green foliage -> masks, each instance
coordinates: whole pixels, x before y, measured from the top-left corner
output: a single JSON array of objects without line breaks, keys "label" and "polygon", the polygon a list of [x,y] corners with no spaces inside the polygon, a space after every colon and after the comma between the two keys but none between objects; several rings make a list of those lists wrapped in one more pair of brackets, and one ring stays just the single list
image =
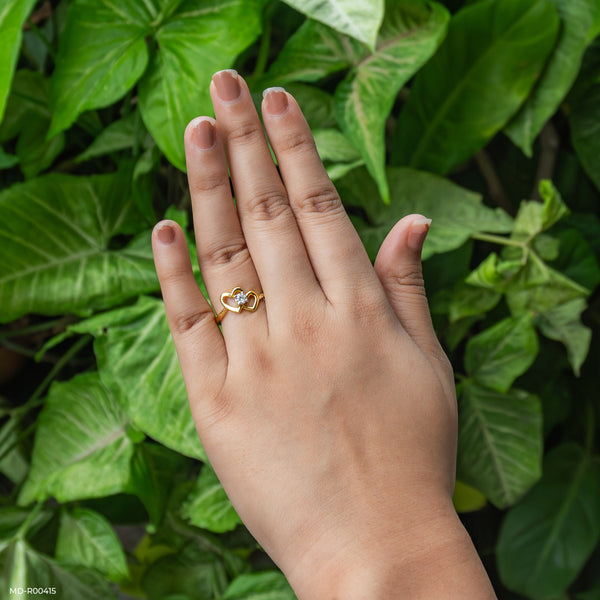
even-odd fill
[{"label": "green foliage", "polygon": [[[320,154],[372,259],[394,222],[413,211],[434,219],[423,252],[425,277],[436,330],[455,367],[459,407],[457,510],[470,512],[467,522],[481,553],[495,552],[495,560],[487,565],[501,599],[510,590],[533,600],[597,598],[600,527],[600,408],[596,375],[600,357],[600,6],[596,0],[331,0],[304,2],[272,0],[52,0],[5,0],[0,9],[0,334],[0,381],[12,380],[0,393],[0,586],[52,588],[65,600],[107,600],[122,593],[151,600],[289,600],[294,592],[240,523],[198,441],[158,288],[150,246],[151,226],[163,214],[180,222],[192,240],[182,136],[187,121],[200,114],[213,114],[207,87],[214,70],[238,68],[258,97],[263,87],[283,84],[298,99],[314,132]],[[9,372],[21,355],[38,357],[23,372]],[[137,531],[132,542],[124,532],[123,523]]]}]

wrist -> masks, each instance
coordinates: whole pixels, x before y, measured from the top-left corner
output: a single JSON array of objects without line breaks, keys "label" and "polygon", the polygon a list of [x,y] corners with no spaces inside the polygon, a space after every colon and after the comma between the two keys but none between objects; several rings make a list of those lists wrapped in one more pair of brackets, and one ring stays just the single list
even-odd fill
[{"label": "wrist", "polygon": [[362,539],[356,534],[326,555],[327,545],[315,539],[313,553],[289,572],[288,579],[300,600],[377,600],[412,599],[461,600],[466,597],[481,600],[495,600],[496,598],[486,573],[468,534],[450,504],[410,523],[406,521],[397,527],[389,524],[384,532],[369,524]]}]

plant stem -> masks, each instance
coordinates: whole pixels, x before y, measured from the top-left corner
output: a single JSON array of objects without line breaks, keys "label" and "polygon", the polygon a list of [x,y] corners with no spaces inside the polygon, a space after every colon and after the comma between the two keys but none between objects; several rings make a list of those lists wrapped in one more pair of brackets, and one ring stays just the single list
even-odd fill
[{"label": "plant stem", "polygon": [[510,199],[506,193],[492,161],[488,153],[482,150],[475,155],[475,160],[479,170],[486,182],[490,196],[496,204],[510,214],[514,214],[514,208]]},{"label": "plant stem", "polygon": [[252,78],[257,78],[263,75],[268,61],[270,49],[271,35],[272,32],[271,17],[275,5],[272,3],[264,10],[263,31],[261,38],[257,57],[254,70],[252,74]]},{"label": "plant stem", "polygon": [[55,377],[63,368],[84,346],[88,344],[92,336],[88,334],[76,341],[57,362],[48,374],[40,384],[26,403],[20,408],[25,410],[25,412],[40,403],[38,401],[47,387]]},{"label": "plant stem", "polygon": [[12,330],[6,331],[0,333],[0,341],[8,338],[17,337],[50,329],[59,324],[64,320],[61,318],[40,323],[19,329]]},{"label": "plant stem", "polygon": [[17,539],[22,540],[27,532],[32,522],[43,507],[43,503],[37,502],[32,509],[16,533],[13,539]]},{"label": "plant stem", "polygon": [[519,247],[524,249],[527,245],[522,242],[501,236],[495,235],[493,234],[477,233],[471,235],[472,239],[494,243],[502,245]]}]

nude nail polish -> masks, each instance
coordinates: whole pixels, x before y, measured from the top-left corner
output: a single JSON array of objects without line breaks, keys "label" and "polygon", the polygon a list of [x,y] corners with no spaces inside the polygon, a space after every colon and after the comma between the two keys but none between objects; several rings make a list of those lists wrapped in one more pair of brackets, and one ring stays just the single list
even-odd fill
[{"label": "nude nail polish", "polygon": [[216,137],[216,133],[213,119],[207,118],[203,118],[197,122],[193,130],[192,136],[193,140],[198,147],[202,149],[210,149],[215,145]]},{"label": "nude nail polish", "polygon": [[175,237],[175,233],[174,229],[169,222],[162,222],[157,227],[157,235],[158,239],[162,244],[166,245],[170,245],[174,241]]},{"label": "nude nail polish", "polygon": [[241,94],[241,88],[237,71],[230,69],[225,69],[214,74],[212,79],[214,83],[219,99],[226,102],[231,102],[237,100]]},{"label": "nude nail polish", "polygon": [[407,237],[407,245],[412,249],[420,252],[431,224],[432,220],[424,217],[414,219],[410,225]]},{"label": "nude nail polish", "polygon": [[263,97],[265,101],[265,108],[268,113],[272,115],[281,115],[288,109],[288,99],[284,88],[280,87],[271,87],[263,90]]}]

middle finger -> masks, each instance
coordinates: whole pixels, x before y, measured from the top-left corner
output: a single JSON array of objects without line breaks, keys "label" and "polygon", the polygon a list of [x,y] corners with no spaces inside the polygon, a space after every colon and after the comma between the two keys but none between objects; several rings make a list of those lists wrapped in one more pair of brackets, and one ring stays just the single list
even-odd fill
[{"label": "middle finger", "polygon": [[290,304],[290,298],[312,296],[320,290],[283,184],[271,157],[263,130],[246,83],[235,71],[227,70],[215,73],[210,88],[219,133],[224,140],[235,194],[239,217],[250,252],[268,302],[268,316],[270,317]]}]

